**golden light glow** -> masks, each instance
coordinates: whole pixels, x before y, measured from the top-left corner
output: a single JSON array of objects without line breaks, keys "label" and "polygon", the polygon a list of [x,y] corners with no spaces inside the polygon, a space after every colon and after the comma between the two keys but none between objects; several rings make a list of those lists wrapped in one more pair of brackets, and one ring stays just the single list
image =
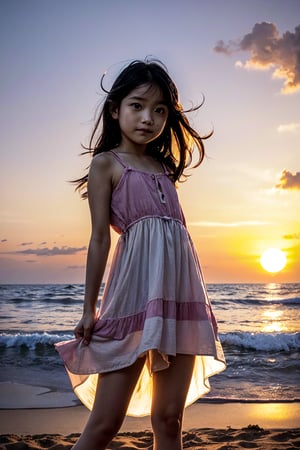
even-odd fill
[{"label": "golden light glow", "polygon": [[263,312],[262,317],[262,331],[265,332],[271,332],[269,333],[278,332],[282,332],[286,329],[283,325],[281,321],[283,315],[283,311],[281,310],[277,310],[271,309],[273,310],[267,310]]},{"label": "golden light glow", "polygon": [[273,273],[275,273],[280,271],[285,267],[286,263],[286,254],[281,250],[277,248],[270,248],[263,252],[263,253],[261,257],[260,262],[263,268],[267,271]]},{"label": "golden light glow", "polygon": [[[253,419],[258,420],[256,421],[264,420],[266,428],[268,425],[268,421],[270,421],[270,424],[276,422],[282,426],[293,421],[297,415],[299,409],[298,405],[294,404],[267,403],[260,403],[262,404],[250,405],[253,406],[251,413],[252,412]],[[294,417],[293,414],[296,414]]]}]

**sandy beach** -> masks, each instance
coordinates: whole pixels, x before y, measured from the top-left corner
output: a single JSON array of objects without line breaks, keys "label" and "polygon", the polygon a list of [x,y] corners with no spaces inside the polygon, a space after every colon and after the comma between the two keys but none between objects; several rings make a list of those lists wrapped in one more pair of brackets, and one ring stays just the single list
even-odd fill
[{"label": "sandy beach", "polygon": [[[226,450],[252,448],[269,450],[290,449],[295,449],[300,447],[300,433],[299,429],[282,431],[278,430],[266,430],[256,426],[239,429],[195,429],[183,432],[183,436],[184,448],[197,449]],[[0,435],[0,449],[30,450],[37,449],[67,450],[72,448],[79,435],[75,433],[70,435],[44,434],[20,436],[21,435]],[[146,430],[137,432],[120,432],[107,448],[108,450],[119,449],[152,449],[152,433]]]},{"label": "sandy beach", "polygon": [[[300,448],[300,430],[299,426],[300,408],[300,403],[211,403],[203,401],[186,408],[183,430],[184,448],[201,449],[236,449],[240,448],[279,449]],[[12,383],[0,383],[0,450],[7,450],[40,449],[69,450],[81,432],[90,412],[84,406],[71,406],[74,398],[62,393],[52,392],[36,386],[31,386]],[[152,439],[151,426],[149,417],[134,418],[126,417],[120,432],[107,449],[152,449]]]}]

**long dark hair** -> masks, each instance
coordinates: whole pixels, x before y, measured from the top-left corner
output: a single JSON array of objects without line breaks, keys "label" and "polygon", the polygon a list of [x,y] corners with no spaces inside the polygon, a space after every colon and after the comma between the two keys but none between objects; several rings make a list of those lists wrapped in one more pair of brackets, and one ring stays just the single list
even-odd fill
[{"label": "long dark hair", "polygon": [[[170,77],[165,66],[159,61],[155,60],[149,61],[134,60],[118,75],[109,92],[104,89],[103,84],[104,75],[101,80],[101,87],[107,95],[90,137],[89,145],[85,149],[84,154],[88,153],[94,156],[100,153],[110,151],[119,145],[121,141],[121,132],[118,120],[114,119],[111,114],[112,106],[118,108],[125,97],[134,89],[144,84],[157,85],[161,91],[168,108],[168,119],[162,134],[146,146],[146,153],[167,166],[171,177],[174,182],[180,179],[184,171],[191,163],[194,148],[198,148],[198,159],[193,167],[199,166],[203,160],[205,155],[203,140],[209,138],[212,133],[201,137],[190,125],[185,113],[199,109],[203,103],[187,111],[183,110],[179,100],[178,91],[176,86]],[[82,191],[82,197],[87,198],[86,190],[88,174],[72,182],[76,184],[76,190]]]}]

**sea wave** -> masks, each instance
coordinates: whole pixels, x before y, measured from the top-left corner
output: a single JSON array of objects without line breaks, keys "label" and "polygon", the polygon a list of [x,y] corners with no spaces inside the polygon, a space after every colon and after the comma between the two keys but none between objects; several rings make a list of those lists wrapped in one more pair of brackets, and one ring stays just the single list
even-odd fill
[{"label": "sea wave", "polygon": [[[212,299],[213,306],[223,308],[227,305],[229,308],[233,303],[235,307],[239,305],[252,307],[257,306],[265,306],[278,305],[290,307],[300,307],[300,297],[266,298],[254,298],[256,297],[242,298],[234,297],[230,298],[228,294],[226,298],[217,298]],[[53,294],[45,294],[41,297],[33,295],[19,295],[14,297],[12,296],[1,299],[4,302],[17,305],[20,304],[26,304],[34,306],[37,304],[42,305],[60,304],[61,305],[83,305],[83,295],[77,295],[69,296],[67,295]]]},{"label": "sea wave", "polygon": [[23,296],[13,297],[9,298],[8,300],[10,303],[19,304],[25,303],[32,304],[39,302],[42,304],[52,303],[57,304],[82,304],[83,302],[82,298],[77,299],[73,297],[67,296],[52,296],[48,295],[41,299],[39,298],[35,298],[34,296],[28,297],[21,297]]},{"label": "sea wave", "polygon": [[[256,351],[273,352],[288,352],[300,350],[300,333],[261,333],[239,332],[232,332],[228,333],[220,333],[220,339],[224,347],[242,348]],[[69,340],[74,338],[74,334],[70,332],[60,333],[35,332],[33,333],[0,333],[0,347],[4,348],[21,347],[26,347],[29,349],[35,349],[42,346],[52,346],[57,342]]]},{"label": "sea wave", "polygon": [[0,347],[5,348],[18,348],[25,347],[31,350],[35,349],[42,346],[52,346],[56,343],[62,341],[66,341],[74,338],[74,334],[52,334],[45,332],[41,333],[26,333],[8,334],[4,333],[0,334]]},{"label": "sea wave", "polygon": [[296,297],[270,298],[261,299],[257,298],[250,297],[246,299],[236,299],[232,300],[228,299],[227,301],[230,302],[234,301],[234,303],[235,303],[254,306],[255,305],[263,305],[261,306],[273,305],[300,306],[300,297]]},{"label": "sea wave", "polygon": [[261,333],[239,332],[230,332],[232,333],[220,334],[220,338],[223,345],[225,346],[241,348],[258,351],[271,352],[283,351],[286,352],[292,351],[300,349],[300,333]]}]

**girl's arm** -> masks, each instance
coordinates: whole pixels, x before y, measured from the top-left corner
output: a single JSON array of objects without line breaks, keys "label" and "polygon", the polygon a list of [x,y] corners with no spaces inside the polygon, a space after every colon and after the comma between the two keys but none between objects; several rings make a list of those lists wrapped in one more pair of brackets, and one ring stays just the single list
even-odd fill
[{"label": "girl's arm", "polygon": [[112,187],[112,171],[110,159],[104,154],[100,154],[93,158],[89,172],[88,183],[88,195],[92,228],[87,257],[84,306],[82,317],[74,331],[76,338],[83,337],[84,344],[88,345],[90,340],[91,334],[96,318],[96,305],[100,287],[106,266],[110,245],[110,206]]}]

